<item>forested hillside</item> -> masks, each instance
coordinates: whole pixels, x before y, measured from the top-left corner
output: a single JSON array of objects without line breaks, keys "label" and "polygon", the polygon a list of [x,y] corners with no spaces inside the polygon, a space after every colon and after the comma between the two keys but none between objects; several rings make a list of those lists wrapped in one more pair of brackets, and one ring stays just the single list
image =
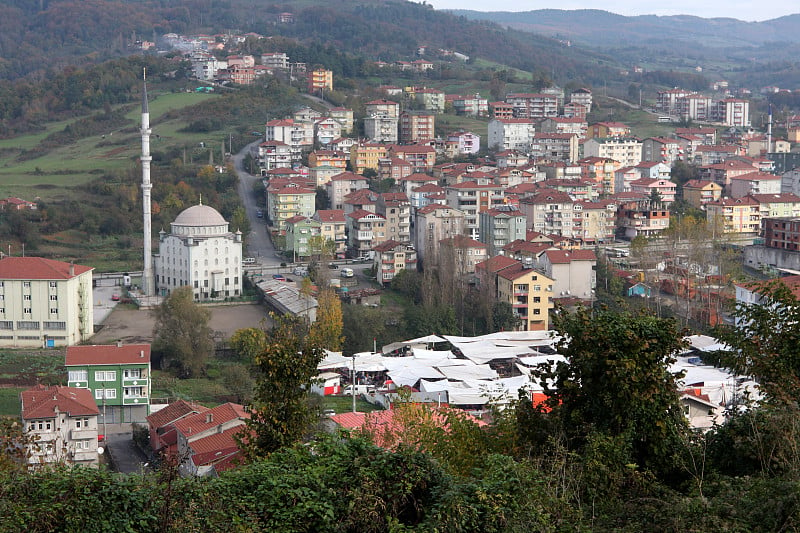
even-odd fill
[{"label": "forested hillside", "polygon": [[[589,65],[595,54],[562,47],[556,40],[506,30],[495,23],[469,20],[416,3],[401,1],[372,2],[361,0],[342,0],[333,6],[326,2],[314,1],[283,3],[267,1],[233,0],[226,2],[209,2],[198,0],[180,0],[172,2],[138,1],[113,2],[104,0],[23,2],[13,0],[0,2],[0,77],[9,79],[32,74],[43,76],[54,68],[107,58],[134,51],[128,46],[137,38],[151,40],[170,32],[215,34],[230,29],[270,36],[279,35],[291,37],[306,43],[315,42],[342,52],[359,54],[371,60],[381,59],[389,61],[412,57],[421,45],[436,50],[440,48],[462,52],[474,59],[479,57],[529,71],[557,72],[568,79],[589,75],[601,77],[604,73]],[[276,14],[287,11],[295,15],[294,24],[276,24]]]}]

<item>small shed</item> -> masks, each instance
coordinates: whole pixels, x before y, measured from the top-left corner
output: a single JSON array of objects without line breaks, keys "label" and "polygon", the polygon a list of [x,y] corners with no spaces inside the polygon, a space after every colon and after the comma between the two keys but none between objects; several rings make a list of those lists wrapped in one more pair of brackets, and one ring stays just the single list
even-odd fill
[{"label": "small shed", "polygon": [[340,394],[341,390],[341,375],[336,372],[323,372],[317,376],[312,385],[311,390],[312,392],[323,396]]}]

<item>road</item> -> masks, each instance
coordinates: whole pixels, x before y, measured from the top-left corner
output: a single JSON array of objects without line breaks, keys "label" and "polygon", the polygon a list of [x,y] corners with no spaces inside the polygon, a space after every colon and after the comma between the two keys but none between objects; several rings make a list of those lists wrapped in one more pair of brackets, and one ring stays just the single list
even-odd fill
[{"label": "road", "polygon": [[238,192],[251,224],[251,231],[247,238],[247,250],[244,256],[256,258],[258,265],[266,267],[279,266],[282,261],[276,256],[273,244],[268,234],[265,218],[260,218],[256,215],[260,208],[255,201],[257,197],[253,186],[261,181],[261,176],[254,176],[243,169],[244,157],[261,142],[256,141],[247,145],[238,153],[233,156],[234,168],[239,179],[238,184]]}]

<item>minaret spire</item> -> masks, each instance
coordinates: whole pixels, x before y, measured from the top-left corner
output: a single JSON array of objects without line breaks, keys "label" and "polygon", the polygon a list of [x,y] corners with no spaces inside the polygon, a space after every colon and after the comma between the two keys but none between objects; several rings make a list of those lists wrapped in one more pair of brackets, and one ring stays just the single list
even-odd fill
[{"label": "minaret spire", "polygon": [[152,253],[151,216],[151,191],[150,172],[151,158],[149,145],[151,132],[149,120],[149,110],[146,85],[146,69],[143,69],[143,89],[141,127],[142,154],[140,159],[142,164],[142,188],[143,210],[143,256],[142,291],[145,296],[151,296],[155,294],[155,280],[152,263],[153,257]]}]

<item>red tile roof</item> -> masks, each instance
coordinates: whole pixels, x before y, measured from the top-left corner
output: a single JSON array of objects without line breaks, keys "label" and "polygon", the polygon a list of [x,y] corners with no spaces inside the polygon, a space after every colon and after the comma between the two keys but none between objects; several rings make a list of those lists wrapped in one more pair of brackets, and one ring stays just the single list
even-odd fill
[{"label": "red tile roof", "polygon": [[153,428],[160,428],[174,422],[191,414],[201,413],[210,410],[206,407],[198,404],[191,404],[183,400],[178,400],[146,417],[149,425]]},{"label": "red tile roof", "polygon": [[577,250],[573,251],[561,250],[548,250],[544,252],[551,264],[568,264],[573,261],[592,261],[597,259],[593,250]]},{"label": "red tile roof", "polygon": [[91,391],[87,389],[58,386],[50,386],[39,385],[22,392],[20,396],[22,405],[22,418],[26,420],[42,418],[54,418],[56,411],[65,413],[73,417],[80,416],[99,415],[99,411]]},{"label": "red tile roof", "polygon": [[0,279],[13,280],[68,280],[94,269],[91,267],[38,257],[7,257],[0,260]]},{"label": "red tile roof", "polygon": [[500,272],[498,271],[519,265],[521,266],[521,262],[506,256],[498,255],[476,264],[476,269],[484,270],[488,272],[495,273]]},{"label": "red tile roof", "polygon": [[379,214],[362,209],[359,209],[352,212],[347,215],[350,218],[357,220],[365,217],[372,216],[385,220],[385,217]]},{"label": "red tile roof", "polygon": [[226,403],[204,412],[188,416],[175,422],[175,426],[177,430],[187,437],[197,434],[224,423],[236,419],[245,419],[250,417],[250,414],[245,411],[242,405],[231,403]]},{"label": "red tile roof", "polygon": [[372,250],[382,253],[391,251],[395,248],[399,246],[406,246],[399,242],[392,239],[389,240],[377,245],[373,246]]},{"label": "red tile roof", "polygon": [[345,215],[343,210],[319,210],[316,212],[316,216],[320,222],[326,223],[345,222]]},{"label": "red tile roof", "polygon": [[151,347],[150,344],[131,344],[122,346],[114,345],[99,345],[71,346],[67,348],[65,362],[65,366],[84,365],[102,365],[125,364],[146,364],[150,362]]}]

